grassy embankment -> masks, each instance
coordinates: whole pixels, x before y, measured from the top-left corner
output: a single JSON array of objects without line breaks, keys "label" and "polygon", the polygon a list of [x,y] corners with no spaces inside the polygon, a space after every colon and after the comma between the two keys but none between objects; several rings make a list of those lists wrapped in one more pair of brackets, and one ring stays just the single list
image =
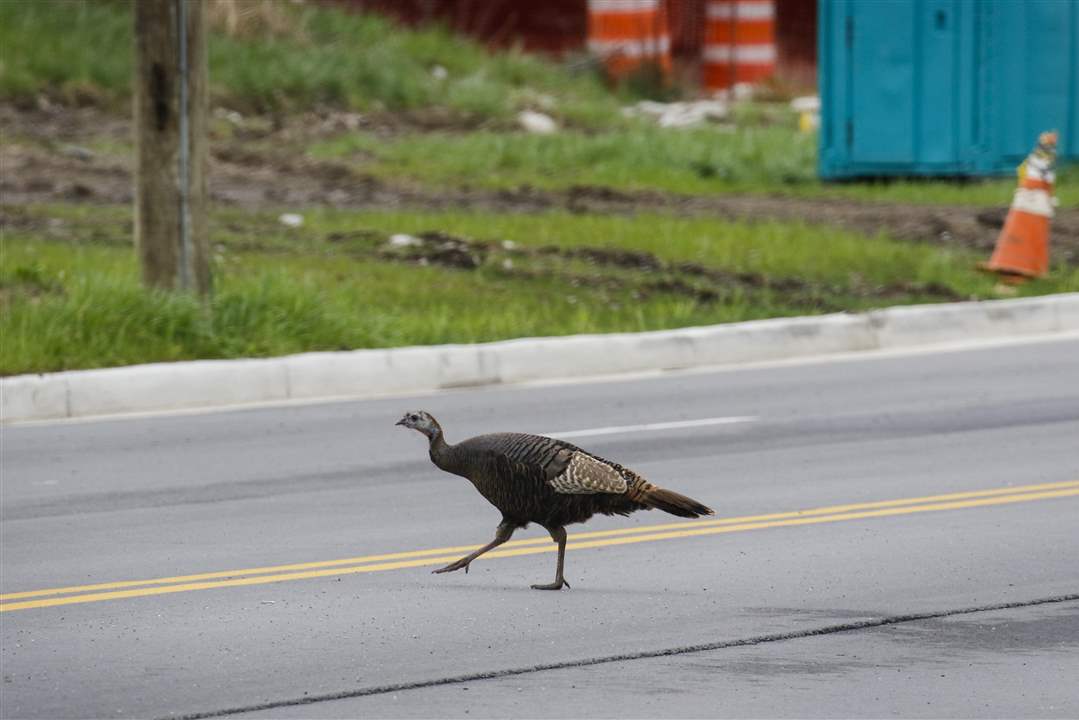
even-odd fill
[{"label": "grassy embankment", "polygon": [[[404,31],[380,16],[351,13],[315,6],[265,0],[240,4],[240,25],[231,33],[225,30],[227,5],[219,1],[210,11],[209,59],[212,104],[244,113],[277,114],[333,107],[375,112],[423,113],[430,121],[468,125],[506,121],[514,111],[554,102],[558,118],[573,125],[598,126],[617,114],[618,104],[593,72],[574,72],[519,52],[487,53],[482,47],[438,28]],[[127,112],[133,59],[131,0],[6,0],[0,4],[0,48],[4,63],[0,79],[0,97],[30,103],[41,95],[65,104],[95,104]]]},{"label": "grassy embankment", "polygon": [[[0,374],[199,358],[267,356],[303,351],[473,341],[582,332],[633,331],[991,295],[991,280],[971,271],[974,255],[812,226],[787,223],[726,223],[655,215],[630,218],[556,214],[487,216],[449,213],[308,212],[304,228],[284,230],[273,215],[232,211],[214,213],[216,291],[208,308],[187,297],[142,291],[130,242],[130,212],[125,208],[46,206],[20,210],[18,228],[6,232],[0,288]],[[469,247],[456,244],[443,260],[445,240],[424,249],[391,247],[389,233],[418,233],[433,229],[475,240]],[[1079,269],[1025,287],[1026,294],[1079,289]]]},{"label": "grassy embankment", "polygon": [[[211,224],[216,289],[207,307],[187,297],[148,292],[138,287],[128,208],[74,204],[5,208],[0,276],[0,370],[2,374],[197,358],[275,355],[297,351],[489,340],[519,336],[652,329],[992,294],[990,280],[971,271],[973,254],[795,223],[731,223],[657,215],[623,218],[549,214],[536,216],[416,212],[378,213],[303,209],[308,222],[298,230],[282,229],[272,212],[215,211]],[[465,183],[489,187],[591,184],[697,193],[730,191],[840,195],[921,202],[1004,204],[1010,194],[1010,179],[970,187],[940,183],[826,187],[813,180],[813,139],[796,134],[781,112],[765,127],[748,129],[755,118],[741,117],[737,128],[664,131],[620,118],[618,103],[594,78],[515,53],[493,55],[440,31],[393,31],[380,19],[284,4],[291,22],[235,35],[215,32],[210,43],[214,103],[246,113],[286,114],[316,106],[435,117],[456,127],[455,132],[395,135],[386,139],[354,132],[288,150],[344,159],[365,172],[437,186]],[[130,72],[130,9],[125,2],[51,3],[0,2],[0,97],[10,102],[92,103],[126,113]],[[546,109],[572,130],[549,138],[506,132],[516,109]],[[387,234],[436,230],[476,240],[472,245],[449,242],[449,259],[438,259],[439,242],[421,250],[387,246]],[[1050,279],[1024,287],[1025,294],[1079,289],[1079,272],[1061,268]],[[431,71],[435,65],[448,69],[444,80]]]}]

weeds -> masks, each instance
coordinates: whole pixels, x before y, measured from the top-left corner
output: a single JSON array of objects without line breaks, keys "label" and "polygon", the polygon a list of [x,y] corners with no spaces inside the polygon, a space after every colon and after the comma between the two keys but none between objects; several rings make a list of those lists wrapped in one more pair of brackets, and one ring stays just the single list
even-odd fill
[{"label": "weeds", "polygon": [[[439,132],[409,134],[389,139],[358,131],[318,141],[307,149],[310,156],[317,159],[344,159],[360,171],[391,180],[403,180],[441,188],[456,187],[464,183],[488,189],[515,189],[525,186],[556,190],[583,184],[632,191],[650,190],[695,195],[713,195],[719,193],[759,193],[900,203],[1007,206],[1016,185],[1013,177],[962,182],[939,180],[901,180],[854,183],[822,183],[816,178],[816,137],[779,123],[760,127],[712,126],[674,130],[634,123],[599,134],[568,132],[550,135],[482,131],[465,134]],[[1079,168],[1064,167],[1060,175],[1058,195],[1062,207],[1079,207]]]},{"label": "weeds", "polygon": [[[212,101],[242,112],[281,113],[324,105],[373,111],[445,108],[460,122],[503,120],[516,109],[547,102],[551,112],[570,123],[589,126],[618,120],[617,104],[594,73],[578,73],[515,50],[492,54],[480,45],[436,26],[406,31],[385,17],[308,4],[253,3],[234,13],[222,2],[210,7],[214,30],[208,38]],[[133,52],[131,0],[6,0],[0,3],[0,96],[26,103],[44,94],[66,103],[95,103],[120,109],[130,98]]]},{"label": "weeds", "polygon": [[[300,231],[278,226],[274,214],[219,210],[213,217],[215,294],[206,308],[189,296],[146,291],[139,286],[136,258],[124,229],[130,220],[128,208],[100,208],[97,214],[75,206],[25,208],[5,234],[0,289],[0,373],[9,374],[188,359],[269,356],[308,351],[479,341],[588,332],[637,331],[992,295],[992,280],[971,270],[975,258],[966,253],[790,223],[735,223],[654,216],[615,218],[554,213],[536,216],[450,213],[312,212]],[[1058,268],[1050,279],[1023,287],[1027,294],[1079,289],[1079,270]],[[429,247],[387,243],[391,233],[419,234],[435,230]]]}]

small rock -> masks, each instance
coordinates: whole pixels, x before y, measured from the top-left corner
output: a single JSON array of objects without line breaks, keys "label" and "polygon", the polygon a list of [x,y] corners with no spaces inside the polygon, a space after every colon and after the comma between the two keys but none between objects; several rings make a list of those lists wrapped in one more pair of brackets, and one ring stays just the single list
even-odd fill
[{"label": "small rock", "polygon": [[302,215],[294,213],[284,213],[279,216],[278,220],[283,225],[290,228],[296,228],[303,225],[304,220]]},{"label": "small rock", "polygon": [[502,248],[508,250],[514,250],[517,246],[515,242],[511,240],[504,240],[501,244]]},{"label": "small rock", "polygon": [[241,126],[243,123],[243,117],[239,112],[221,107],[214,108],[213,115],[218,118],[226,120],[231,124],[235,126]]},{"label": "small rock", "polygon": [[66,144],[59,147],[59,152],[63,155],[85,161],[91,160],[95,157],[95,153],[87,148],[72,144]]},{"label": "small rock", "polygon": [[398,248],[402,247],[419,246],[423,245],[423,241],[419,238],[406,234],[394,234],[389,239],[389,246]]},{"label": "small rock", "polygon": [[356,131],[361,127],[364,121],[364,116],[357,113],[344,113],[342,117],[343,124],[349,131]]},{"label": "small rock", "polygon": [[517,117],[518,122],[522,129],[532,133],[541,134],[551,134],[557,132],[559,128],[557,122],[549,116],[542,113],[526,110],[520,112]]},{"label": "small rock", "polygon": [[440,65],[436,65],[431,68],[430,72],[433,78],[437,80],[445,80],[448,76],[448,70],[444,67]]}]

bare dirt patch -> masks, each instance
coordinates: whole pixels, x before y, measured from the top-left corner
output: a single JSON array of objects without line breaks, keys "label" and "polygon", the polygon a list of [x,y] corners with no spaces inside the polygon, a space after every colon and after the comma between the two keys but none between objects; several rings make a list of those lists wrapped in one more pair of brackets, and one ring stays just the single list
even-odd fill
[{"label": "bare dirt patch", "polygon": [[[287,149],[299,136],[339,133],[361,122],[350,116],[311,116],[263,126],[211,142],[210,189],[214,202],[241,207],[296,208],[319,206],[362,209],[411,208],[430,210],[466,209],[526,213],[561,210],[578,213],[623,214],[653,212],[754,222],[792,221],[829,225],[872,235],[882,232],[901,240],[986,250],[992,250],[1008,209],[855,202],[838,199],[748,195],[685,196],[659,192],[625,192],[605,187],[579,186],[550,191],[526,186],[511,190],[455,189],[437,190],[386,181],[357,172],[346,163],[312,160]],[[132,198],[131,156],[98,153],[79,145],[93,139],[127,142],[131,123],[89,108],[66,110],[26,110],[0,104],[5,140],[0,149],[0,192],[6,205],[47,202],[130,203]],[[1079,265],[1079,208],[1059,209],[1052,226],[1053,257],[1069,265]]]},{"label": "bare dirt patch", "polygon": [[[628,292],[638,299],[657,294],[675,295],[704,303],[720,302],[736,292],[753,294],[768,293],[788,304],[824,311],[841,311],[849,307],[837,298],[854,298],[865,300],[916,298],[924,300],[951,301],[965,299],[950,288],[936,283],[895,283],[883,286],[867,285],[839,288],[794,277],[777,277],[748,272],[734,272],[690,262],[668,263],[652,253],[599,247],[523,246],[504,241],[476,240],[432,230],[413,237],[404,236],[375,243],[374,251],[381,259],[466,270],[488,267],[503,275],[532,279],[553,279],[571,286],[601,286],[608,290]],[[364,235],[360,239],[363,255],[371,252],[372,236]],[[340,238],[328,237],[329,242],[340,242]]]}]

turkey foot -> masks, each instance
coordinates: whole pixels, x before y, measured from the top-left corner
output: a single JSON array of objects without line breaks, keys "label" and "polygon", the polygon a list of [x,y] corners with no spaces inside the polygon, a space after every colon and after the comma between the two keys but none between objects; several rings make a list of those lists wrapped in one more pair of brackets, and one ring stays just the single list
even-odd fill
[{"label": "turkey foot", "polygon": [[556,577],[554,582],[549,584],[535,584],[531,586],[532,589],[543,590],[560,590],[563,586],[571,590],[569,583],[565,581],[563,574],[565,552],[567,539],[567,535],[564,527],[557,526],[547,528],[552,538],[558,544],[558,554],[556,568]]},{"label": "turkey foot", "polygon": [[491,542],[472,553],[442,568],[431,571],[435,574],[455,571],[464,568],[467,574],[471,562],[483,554],[509,540],[514,531],[514,526],[509,522],[505,520],[497,527],[495,538]]},{"label": "turkey foot", "polygon": [[439,574],[459,570],[463,568],[467,575],[471,559],[472,558],[462,558],[444,567],[432,571],[433,574]]}]

